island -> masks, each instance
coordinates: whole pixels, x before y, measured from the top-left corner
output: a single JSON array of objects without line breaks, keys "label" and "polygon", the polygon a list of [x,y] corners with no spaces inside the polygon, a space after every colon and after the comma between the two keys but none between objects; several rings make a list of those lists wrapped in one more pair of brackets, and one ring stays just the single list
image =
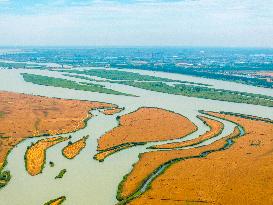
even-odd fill
[{"label": "island", "polygon": [[67,145],[62,151],[63,155],[68,159],[72,159],[76,157],[81,151],[81,150],[85,148],[86,144],[86,140],[88,139],[88,136],[84,136],[84,137],[73,143],[72,142]]},{"label": "island", "polygon": [[159,108],[147,107],[142,107],[137,110],[131,113],[122,116],[117,118],[119,121],[119,125],[102,136],[98,141],[98,147],[99,155],[94,156],[96,159],[101,160],[113,153],[132,146],[149,142],[161,141],[181,138],[197,130],[197,126],[193,123],[187,118],[177,113],[163,109]]},{"label": "island", "polygon": [[[0,125],[1,123],[0,132],[0,170],[1,176],[3,176],[2,170],[7,163],[6,159],[8,154],[14,147],[27,138],[56,135],[61,134],[74,132],[85,127],[86,125],[86,121],[92,117],[90,110],[116,108],[119,106],[113,104],[101,102],[94,102],[75,100],[70,100],[29,95],[10,92],[0,91]],[[1,185],[3,180],[7,178],[7,177],[1,177]],[[10,176],[5,170],[4,175],[6,176]]]},{"label": "island", "polygon": [[34,176],[41,173],[46,162],[46,150],[51,147],[55,145],[64,141],[68,140],[68,138],[58,137],[52,137],[54,138],[49,138],[40,140],[32,145],[28,147],[28,148],[25,154],[25,165],[26,169],[31,176]]},{"label": "island", "polygon": [[56,199],[51,200],[48,202],[43,205],[61,205],[66,199],[66,197],[64,196],[62,196]]}]

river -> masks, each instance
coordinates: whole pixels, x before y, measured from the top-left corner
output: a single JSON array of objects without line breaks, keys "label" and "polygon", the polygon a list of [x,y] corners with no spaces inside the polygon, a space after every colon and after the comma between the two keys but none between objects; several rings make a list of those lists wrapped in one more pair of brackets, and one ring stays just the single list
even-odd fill
[{"label": "river", "polygon": [[[67,197],[65,205],[85,205],[89,204],[100,205],[109,205],[117,203],[116,197],[117,187],[122,178],[132,169],[132,164],[137,162],[139,153],[146,152],[149,146],[162,143],[149,143],[144,146],[137,146],[117,153],[111,156],[101,163],[92,159],[96,152],[97,139],[107,131],[117,126],[116,115],[110,116],[106,116],[94,110],[94,117],[88,121],[88,125],[83,129],[72,134],[72,142],[86,135],[91,135],[87,141],[87,146],[74,160],[68,160],[62,156],[61,151],[67,142],[61,143],[51,148],[47,152],[47,164],[44,169],[42,174],[32,177],[26,171],[24,165],[24,156],[27,146],[42,138],[32,139],[27,139],[14,148],[8,157],[8,164],[5,169],[11,171],[12,178],[8,185],[0,190],[0,204],[5,205],[9,204],[16,205],[34,205],[43,204],[51,199],[64,195]],[[103,83],[106,87],[123,92],[133,94],[140,97],[133,97],[72,90],[68,89],[36,85],[24,81],[20,73],[32,73],[77,80],[73,78],[64,76],[59,72],[36,70],[16,69],[18,70],[0,70],[0,90],[59,98],[85,100],[113,103],[126,108],[119,115],[129,113],[143,106],[164,108],[186,116],[198,126],[198,131],[188,136],[186,139],[192,139],[209,130],[196,116],[199,114],[197,110],[221,111],[234,112],[256,115],[263,117],[273,118],[272,108],[246,104],[241,104],[173,95],[144,90],[124,85],[116,84]],[[181,75],[147,71],[133,70],[135,72],[174,79],[191,81],[211,84],[216,88],[227,88],[231,90],[244,91],[263,94],[273,96],[273,91],[269,89],[256,87],[221,81],[192,77]],[[203,143],[208,144],[226,135],[231,133],[235,125],[227,121],[220,120],[225,124],[225,128],[222,134],[211,140]],[[61,169],[67,169],[67,172],[62,179],[53,179]],[[48,164],[49,161],[53,161],[55,166],[51,168]]]}]

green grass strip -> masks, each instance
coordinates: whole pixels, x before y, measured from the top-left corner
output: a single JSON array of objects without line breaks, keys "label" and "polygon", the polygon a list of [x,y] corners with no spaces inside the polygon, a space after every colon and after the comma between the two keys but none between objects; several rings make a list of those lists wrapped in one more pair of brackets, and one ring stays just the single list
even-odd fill
[{"label": "green grass strip", "polygon": [[72,89],[77,90],[94,92],[110,94],[117,95],[132,96],[134,95],[124,93],[110,89],[104,87],[104,86],[97,84],[87,83],[89,84],[80,84],[74,81],[60,78],[57,78],[40,75],[24,73],[21,74],[26,82],[30,82],[34,84],[48,86],[58,87]]}]

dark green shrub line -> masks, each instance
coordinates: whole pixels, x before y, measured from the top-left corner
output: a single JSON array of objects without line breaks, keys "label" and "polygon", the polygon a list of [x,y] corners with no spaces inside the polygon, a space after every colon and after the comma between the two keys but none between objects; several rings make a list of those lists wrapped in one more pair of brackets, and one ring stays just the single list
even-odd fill
[{"label": "dark green shrub line", "polygon": [[264,118],[256,116],[244,114],[230,112],[226,112],[222,111],[218,113],[223,114],[224,114],[240,117],[246,119],[252,120],[261,121],[269,123],[273,123],[273,120],[272,120],[268,118]]},{"label": "dark green shrub line", "polygon": [[59,179],[63,178],[64,174],[68,171],[66,169],[62,169],[58,174],[59,175],[55,176],[55,179]]},{"label": "dark green shrub line", "polygon": [[[127,149],[131,148],[135,146],[138,146],[148,144],[145,142],[136,142],[134,143],[126,143],[115,146],[104,150],[100,150],[98,153],[98,154],[109,151],[113,150],[115,152],[113,152],[106,157],[108,157],[116,153],[124,150]],[[93,157],[93,159],[98,160],[96,156],[97,154]],[[106,159],[101,159],[103,160],[99,160],[99,162],[102,162]]]},{"label": "dark green shrub line", "polygon": [[102,150],[98,150],[101,152],[99,153],[109,151],[117,149],[128,146],[132,146],[143,145],[147,144],[147,142],[128,142],[130,143],[125,143],[115,146]]}]

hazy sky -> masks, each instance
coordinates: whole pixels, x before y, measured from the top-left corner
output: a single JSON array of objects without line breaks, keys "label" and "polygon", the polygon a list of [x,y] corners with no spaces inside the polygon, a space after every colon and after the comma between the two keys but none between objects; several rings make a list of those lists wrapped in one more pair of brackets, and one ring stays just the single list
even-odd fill
[{"label": "hazy sky", "polygon": [[273,47],[273,0],[159,0],[83,0],[0,0],[0,45],[73,45],[96,46],[102,45],[109,46],[127,46],[131,45],[146,46],[156,45],[161,46],[167,45],[178,46],[224,46]]}]

